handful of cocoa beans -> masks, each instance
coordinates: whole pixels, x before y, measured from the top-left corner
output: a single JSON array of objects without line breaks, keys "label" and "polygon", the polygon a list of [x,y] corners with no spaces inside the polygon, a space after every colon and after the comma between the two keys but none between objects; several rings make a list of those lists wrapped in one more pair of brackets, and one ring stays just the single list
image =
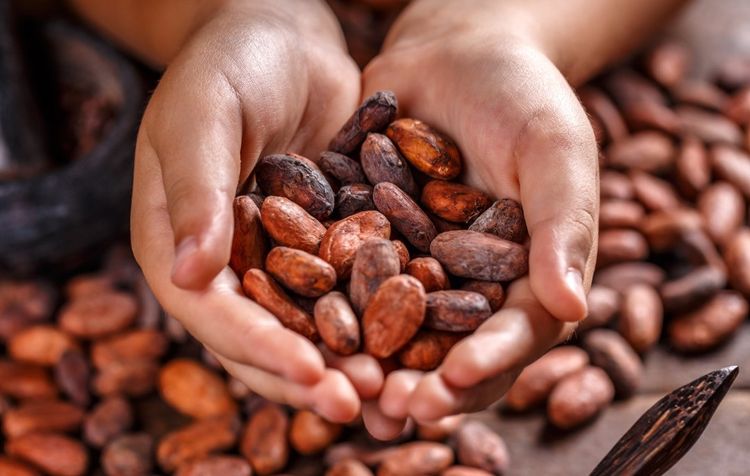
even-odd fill
[{"label": "handful of cocoa beans", "polygon": [[244,293],[276,316],[283,325],[314,341],[321,340],[331,351],[346,356],[361,350],[379,359],[396,357],[403,367],[424,370],[435,369],[455,343],[478,327],[504,303],[503,285],[528,272],[528,253],[523,244],[527,234],[520,204],[510,199],[495,200],[481,190],[453,181],[462,173],[462,160],[458,149],[451,139],[417,119],[397,118],[397,101],[392,92],[381,91],[366,99],[330,143],[330,150],[322,153],[317,163],[295,154],[275,154],[261,158],[255,169],[256,191],[235,198],[235,231],[230,264],[242,281]]}]

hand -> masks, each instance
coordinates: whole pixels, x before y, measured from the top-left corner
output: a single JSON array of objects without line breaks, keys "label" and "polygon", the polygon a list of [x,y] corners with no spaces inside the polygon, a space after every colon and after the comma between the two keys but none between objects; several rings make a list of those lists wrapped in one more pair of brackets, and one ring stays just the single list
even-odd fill
[{"label": "hand", "polygon": [[271,152],[295,151],[314,158],[358,105],[360,79],[358,69],[346,53],[339,26],[323,2],[303,0],[258,0],[225,2],[206,23],[195,32],[168,67],[145,112],[137,143],[131,225],[134,253],[160,303],[218,358],[227,370],[258,393],[270,399],[297,407],[312,408],[331,421],[349,421],[360,413],[360,395],[370,398],[379,392],[383,377],[377,362],[366,356],[325,359],[311,342],[284,327],[270,313],[243,296],[238,279],[228,267],[233,225],[232,199],[249,176],[258,158]]},{"label": "hand", "polygon": [[480,410],[499,399],[523,367],[572,333],[576,322],[587,315],[585,294],[590,285],[596,253],[598,202],[598,165],[595,139],[587,117],[566,79],[537,42],[523,18],[513,18],[502,9],[505,2],[458,2],[438,0],[419,0],[406,10],[394,26],[381,53],[364,71],[364,96],[385,88],[395,91],[403,115],[420,119],[453,136],[463,154],[467,182],[497,197],[510,197],[522,203],[530,236],[530,276],[510,285],[506,305],[472,334],[454,347],[438,370],[426,374],[402,370],[389,374],[377,406],[368,405],[364,414],[366,425],[375,436],[386,438],[395,436],[409,415],[420,421],[433,421],[454,414]]}]

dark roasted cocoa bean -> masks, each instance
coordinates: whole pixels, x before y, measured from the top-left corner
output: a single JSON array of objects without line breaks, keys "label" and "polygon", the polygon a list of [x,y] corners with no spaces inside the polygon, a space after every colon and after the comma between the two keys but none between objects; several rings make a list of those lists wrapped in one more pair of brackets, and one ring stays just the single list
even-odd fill
[{"label": "dark roasted cocoa bean", "polygon": [[375,206],[373,200],[373,190],[371,186],[363,183],[357,183],[346,185],[340,188],[337,194],[336,201],[336,206],[340,217],[345,218],[360,212],[370,210],[374,210]]},{"label": "dark roasted cocoa bean", "polygon": [[727,279],[726,273],[722,270],[709,266],[702,266],[679,278],[666,282],[661,286],[660,291],[664,307],[667,312],[680,312],[692,308],[708,299],[725,286]]},{"label": "dark roasted cocoa bean", "polygon": [[584,331],[594,328],[606,326],[612,319],[618,311],[620,306],[620,296],[618,292],[605,286],[599,285],[593,285],[587,295],[588,316],[580,323],[579,330]]},{"label": "dark roasted cocoa bean", "polygon": [[318,165],[323,172],[337,180],[341,186],[365,182],[365,176],[362,167],[359,163],[345,155],[335,152],[329,151],[325,151],[321,153],[318,163]]},{"label": "dark roasted cocoa bean", "polygon": [[133,412],[128,401],[120,397],[111,397],[103,400],[87,415],[84,424],[83,432],[86,442],[94,447],[101,448],[118,436],[122,434],[130,428],[133,422]]},{"label": "dark roasted cocoa bean", "polygon": [[683,140],[676,158],[675,163],[676,178],[681,191],[685,195],[689,197],[693,197],[707,187],[711,179],[711,167],[708,154],[702,142],[698,139],[691,136],[686,136]]},{"label": "dark roasted cocoa bean", "polygon": [[91,396],[89,391],[90,367],[89,362],[81,351],[77,350],[72,350],[64,353],[59,360],[54,369],[54,376],[55,382],[60,389],[70,400],[79,405],[85,407],[90,403]]},{"label": "dark roasted cocoa bean", "polygon": [[397,114],[398,104],[395,95],[390,91],[379,91],[367,98],[347,121],[330,143],[329,148],[337,153],[348,154],[354,152],[365,139],[368,133],[385,129],[390,122],[394,120]]}]

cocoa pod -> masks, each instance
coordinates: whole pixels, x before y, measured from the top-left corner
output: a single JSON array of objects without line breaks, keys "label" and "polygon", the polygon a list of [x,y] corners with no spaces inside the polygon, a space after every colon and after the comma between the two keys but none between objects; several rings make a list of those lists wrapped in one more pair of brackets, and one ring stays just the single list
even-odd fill
[{"label": "cocoa pod", "polygon": [[36,365],[19,363],[5,360],[0,360],[0,395],[5,395],[19,399],[37,399],[52,398],[57,395],[57,390],[45,369]]},{"label": "cocoa pod", "polygon": [[599,236],[599,240],[597,266],[604,266],[615,263],[645,259],[648,255],[649,250],[647,241],[640,232],[634,230],[624,229],[611,229],[602,231]]},{"label": "cocoa pod", "polygon": [[406,266],[406,273],[413,276],[421,282],[424,288],[427,293],[448,289],[450,286],[449,278],[440,264],[437,260],[431,257],[419,257],[411,260]]},{"label": "cocoa pod", "polygon": [[40,473],[35,470],[31,467],[20,461],[4,456],[0,456],[0,474],[7,476],[40,476]]},{"label": "cocoa pod", "polygon": [[696,136],[704,142],[710,144],[720,142],[738,146],[742,145],[743,140],[743,136],[741,128],[730,120],[719,114],[711,112],[698,108],[690,106],[678,106],[675,111],[680,121],[682,131],[687,134]]},{"label": "cocoa pod", "polygon": [[703,266],[693,270],[681,277],[664,283],[659,290],[664,308],[669,313],[679,312],[696,306],[708,299],[725,286],[727,279],[726,273],[722,270],[709,266]]},{"label": "cocoa pod", "polygon": [[400,266],[400,272],[404,272],[408,263],[410,260],[410,254],[408,249],[402,241],[398,240],[392,240],[393,245],[399,258]]},{"label": "cocoa pod", "polygon": [[592,86],[586,86],[578,90],[578,96],[586,110],[600,121],[606,134],[606,136],[610,141],[615,142],[627,137],[628,133],[627,127],[620,112],[608,97],[600,90]]},{"label": "cocoa pod", "polygon": [[750,230],[747,228],[742,228],[727,242],[724,254],[724,259],[726,263],[729,277],[729,281],[732,287],[746,296],[750,295]]},{"label": "cocoa pod", "polygon": [[[221,451],[230,448],[236,443],[238,426],[235,417],[223,417],[198,420],[171,432],[162,438],[157,447],[156,456],[160,467],[165,471],[169,472],[173,471],[186,462],[197,459],[217,451]],[[111,447],[124,437],[119,437],[107,446]]]},{"label": "cocoa pod", "polygon": [[266,250],[266,241],[264,236],[260,210],[253,200],[248,196],[240,196],[235,198],[233,203],[234,223],[233,239],[232,244],[229,265],[240,279],[248,269],[262,267]]},{"label": "cocoa pod", "polygon": [[399,353],[399,362],[406,368],[426,371],[433,370],[438,367],[450,350],[455,344],[467,335],[463,333],[438,331],[428,330],[420,330],[402,349]]},{"label": "cocoa pod", "polygon": [[398,275],[390,278],[383,282],[373,296],[364,312],[362,322],[364,337],[365,351],[377,358],[387,358],[404,346],[416,333],[424,320],[426,307],[426,295],[424,289],[418,280],[408,275]]},{"label": "cocoa pod", "polygon": [[12,440],[6,444],[6,451],[8,455],[28,462],[39,468],[47,474],[54,476],[79,476],[85,474],[88,464],[88,456],[83,445],[76,440],[59,434],[46,432],[28,433]]},{"label": "cocoa pod", "polygon": [[342,428],[340,424],[332,423],[326,420],[314,413],[306,410],[302,410],[295,413],[292,419],[289,431],[289,442],[294,449],[301,454],[306,455],[316,454],[328,447],[336,440],[341,433]]},{"label": "cocoa pod", "polygon": [[494,474],[504,474],[507,470],[510,462],[507,446],[500,436],[483,423],[476,421],[470,421],[463,424],[456,433],[457,458],[459,463],[467,466],[479,468]]},{"label": "cocoa pod", "polygon": [[60,389],[70,400],[79,405],[85,407],[89,405],[91,397],[89,390],[90,368],[89,362],[80,350],[74,350],[65,352],[59,360],[54,369],[54,376],[55,382]]},{"label": "cocoa pod", "polygon": [[711,180],[711,166],[707,152],[702,142],[691,136],[683,138],[683,140],[675,161],[675,165],[676,179],[683,194],[689,197],[693,197],[707,187]]},{"label": "cocoa pod", "polygon": [[432,241],[430,247],[430,252],[449,272],[456,276],[487,281],[510,281],[524,275],[528,272],[528,252],[524,247],[516,243],[507,241],[490,234],[466,230],[443,232]]},{"label": "cocoa pod", "polygon": [[270,474],[281,470],[287,463],[289,455],[289,450],[287,438],[287,433],[289,425],[289,420],[286,414],[278,405],[269,403],[251,415],[244,430],[240,444],[240,452],[251,464],[253,471],[260,475]]},{"label": "cocoa pod", "polygon": [[357,251],[354,261],[349,288],[349,294],[353,307],[360,315],[367,306],[372,296],[385,280],[400,273],[400,261],[391,241],[381,238],[367,240]]},{"label": "cocoa pod", "polygon": [[146,330],[135,330],[113,336],[109,338],[94,342],[91,348],[91,360],[97,368],[102,369],[113,363],[143,359],[148,360],[157,360],[162,357],[167,350],[168,342],[165,335],[161,331],[145,329]]},{"label": "cocoa pod", "polygon": [[656,47],[652,49],[646,58],[645,67],[650,77],[662,85],[668,87],[674,86],[684,79],[690,66],[690,52],[684,45],[674,41],[664,41]]},{"label": "cocoa pod", "polygon": [[389,238],[391,232],[390,223],[384,215],[377,211],[365,211],[350,216],[335,223],[328,228],[320,244],[319,256],[333,266],[339,279],[344,280],[350,277],[356,252],[363,243],[372,238]]},{"label": "cocoa pod", "polygon": [[639,353],[643,353],[652,347],[658,340],[661,333],[663,317],[663,310],[660,296],[653,287],[645,284],[635,284],[626,289],[623,294],[618,324],[618,329],[628,343]]},{"label": "cocoa pod", "polygon": [[420,440],[435,441],[441,441],[445,440],[454,434],[463,423],[465,419],[464,414],[459,414],[443,418],[439,421],[419,424],[417,426],[417,436]]},{"label": "cocoa pod", "polygon": [[333,210],[335,202],[334,192],[330,185],[321,171],[313,162],[306,158],[295,154],[274,154],[263,157],[259,160],[254,169],[257,182],[263,193],[268,196],[280,196],[288,199],[297,204],[316,219],[321,220],[327,218]]},{"label": "cocoa pod", "polygon": [[330,143],[329,149],[344,154],[348,154],[355,151],[363,142],[369,132],[379,131],[385,128],[397,116],[398,104],[395,95],[390,91],[378,91],[364,101],[342,127]]},{"label": "cocoa pod", "polygon": [[745,87],[736,93],[729,99],[725,105],[723,112],[724,115],[736,123],[745,126],[750,122],[750,87]]},{"label": "cocoa pod", "polygon": [[359,163],[343,154],[331,151],[325,151],[320,154],[318,165],[323,172],[337,180],[340,185],[343,186],[359,183],[364,183],[366,179],[362,167]]},{"label": "cocoa pod", "polygon": [[481,469],[465,466],[451,466],[440,473],[440,476],[492,476],[493,473],[488,472]]},{"label": "cocoa pod", "polygon": [[159,374],[159,391],[164,400],[170,405],[182,413],[198,419],[234,414],[237,410],[236,404],[229,393],[225,382],[216,374],[193,360],[187,359],[174,359],[163,366]]},{"label": "cocoa pod", "polygon": [[483,192],[467,185],[439,180],[431,180],[422,188],[421,203],[431,212],[441,218],[452,222],[467,223],[473,220],[487,210],[493,202],[491,198]]},{"label": "cocoa pod", "polygon": [[312,316],[303,310],[296,304],[292,300],[270,276],[260,269],[251,269],[245,275],[242,283],[245,294],[271,313],[286,327],[314,341],[318,336]]},{"label": "cocoa pod", "polygon": [[343,293],[334,291],[323,296],[316,301],[314,309],[315,323],[321,338],[327,347],[339,355],[350,355],[356,352],[360,346],[360,329],[359,322],[346,297]]},{"label": "cocoa pod", "polygon": [[316,219],[295,203],[283,197],[270,196],[264,200],[261,209],[261,219],[264,228],[276,244],[302,250],[312,254],[317,254],[322,239],[326,232],[326,228]]},{"label": "cocoa pod", "polygon": [[370,133],[362,145],[360,152],[360,161],[367,179],[373,186],[383,182],[392,183],[398,187],[414,199],[418,198],[418,188],[408,164],[388,137],[382,134]]},{"label": "cocoa pod", "polygon": [[146,476],[152,474],[153,470],[152,456],[153,448],[153,440],[151,436],[143,433],[136,433],[119,436],[109,443],[103,450],[101,460],[104,471],[108,476]]},{"label": "cocoa pod", "polygon": [[632,171],[630,174],[631,181],[637,198],[647,209],[656,211],[671,210],[680,207],[680,201],[673,188],[669,183],[665,181],[646,173],[638,171]]},{"label": "cocoa pod", "polygon": [[138,307],[137,301],[132,295],[121,292],[112,292],[95,295],[85,296],[69,302],[61,309],[59,317],[59,325],[66,332],[74,336],[85,339],[94,339],[104,337],[121,331],[132,325],[136,318]]},{"label": "cocoa pod", "polygon": [[694,210],[690,209],[680,209],[651,213],[646,217],[641,226],[641,230],[647,239],[649,244],[654,251],[663,251],[672,249],[685,241],[686,237],[691,234],[702,229],[704,225],[702,216]]},{"label": "cocoa pod", "polygon": [[373,476],[373,473],[362,463],[354,459],[346,459],[338,462],[330,467],[324,476]]},{"label": "cocoa pod", "polygon": [[709,154],[713,169],[717,176],[725,180],[735,186],[746,198],[750,197],[750,155],[739,149],[723,144],[717,144],[710,148]]},{"label": "cocoa pod", "polygon": [[331,290],[336,285],[336,273],[331,265],[319,257],[300,250],[281,246],[277,246],[268,253],[265,264],[265,270],[286,288],[300,295],[310,297],[318,297]]},{"label": "cocoa pod", "polygon": [[433,291],[427,294],[426,309],[426,314],[424,322],[425,326],[432,329],[456,332],[472,331],[479,327],[492,313],[487,299],[481,294],[469,291],[459,290]]},{"label": "cocoa pod", "polygon": [[175,476],[211,476],[215,475],[228,476],[251,476],[252,472],[251,467],[248,462],[237,456],[217,455],[215,456],[208,456],[188,462],[180,466],[176,471]]},{"label": "cocoa pod", "polygon": [[746,205],[743,197],[737,189],[727,182],[715,182],[702,192],[697,201],[697,207],[704,220],[706,232],[717,245],[723,245],[744,223],[746,212]]},{"label": "cocoa pod", "polygon": [[615,392],[613,384],[605,372],[597,367],[586,367],[563,378],[554,389],[550,395],[547,410],[549,421],[557,427],[563,429],[570,429],[586,422],[593,418],[612,401]]},{"label": "cocoa pod", "polygon": [[602,199],[632,200],[635,196],[635,192],[631,181],[629,177],[622,173],[606,169],[601,171],[600,178],[600,195]]},{"label": "cocoa pod", "polygon": [[682,352],[690,353],[711,350],[729,339],[745,320],[748,312],[748,302],[738,293],[734,291],[722,291],[698,309],[678,317],[671,321],[668,329],[669,341],[672,347]]},{"label": "cocoa pod", "polygon": [[341,218],[345,218],[360,212],[370,210],[374,210],[375,206],[373,200],[373,190],[371,186],[363,183],[355,183],[341,187],[337,193],[336,200],[336,208]]},{"label": "cocoa pod", "polygon": [[447,180],[453,179],[459,175],[462,169],[462,160],[457,147],[450,139],[419,120],[404,118],[392,122],[386,130],[386,134],[396,145],[405,158],[418,170],[433,178]]},{"label": "cocoa pod", "polygon": [[701,80],[692,79],[685,80],[677,84],[671,89],[671,93],[674,100],[683,104],[688,104],[694,106],[698,106],[707,109],[720,112],[724,110],[729,100],[728,95],[714,84]]},{"label": "cocoa pod", "polygon": [[610,378],[614,386],[616,395],[622,398],[627,398],[633,395],[640,385],[644,371],[640,358],[629,344],[617,332],[606,329],[596,329],[586,334],[583,339],[583,344],[590,357],[592,364],[603,369]]},{"label": "cocoa pod", "polygon": [[607,164],[614,168],[635,169],[650,173],[654,173],[666,170],[673,164],[676,151],[671,139],[665,134],[655,131],[643,131],[611,144],[606,151]]},{"label": "cocoa pod", "polygon": [[86,442],[91,445],[97,448],[101,448],[130,428],[133,422],[133,412],[128,401],[120,397],[109,397],[98,403],[86,417],[83,426],[83,434]]},{"label": "cocoa pod", "polygon": [[527,233],[523,212],[520,204],[514,200],[506,198],[494,202],[490,207],[477,217],[469,227],[469,230],[481,232],[489,233],[506,240],[521,243],[525,240]]},{"label": "cocoa pod", "polygon": [[607,325],[618,311],[620,306],[620,296],[618,292],[605,286],[594,284],[587,295],[587,302],[588,314],[584,321],[579,324],[579,330],[583,331]]},{"label": "cocoa pod", "polygon": [[25,434],[37,432],[66,432],[75,430],[80,427],[84,417],[83,411],[76,406],[67,402],[55,400],[45,400],[35,401],[31,400],[23,403],[17,407],[7,411],[3,419],[3,429],[6,436],[10,439],[16,438]]},{"label": "cocoa pod", "polygon": [[403,191],[391,183],[383,182],[374,186],[373,199],[376,207],[411,244],[420,251],[427,252],[431,242],[437,234],[434,224],[415,202]]},{"label": "cocoa pod", "polygon": [[94,377],[92,386],[95,393],[100,396],[108,396],[122,394],[130,396],[142,396],[147,394],[152,391],[156,383],[159,370],[159,366],[157,362],[146,360],[134,360],[130,361],[115,362],[103,368]]},{"label": "cocoa pod", "polygon": [[443,444],[432,442],[412,442],[401,445],[388,454],[383,460],[377,472],[377,476],[406,476],[436,474],[450,466],[453,462],[454,457],[451,448]]},{"label": "cocoa pod", "polygon": [[52,366],[56,364],[64,353],[79,348],[74,340],[57,328],[47,325],[36,325],[19,331],[9,341],[7,345],[8,354],[16,360],[44,366]]},{"label": "cocoa pod", "polygon": [[602,201],[600,205],[599,220],[600,230],[619,228],[638,228],[642,222],[645,216],[645,211],[642,205],[634,201],[622,200],[613,200],[609,199]]},{"label": "cocoa pod", "polygon": [[588,355],[582,349],[571,346],[561,346],[550,350],[536,361],[525,367],[505,396],[505,402],[508,407],[516,411],[525,411],[543,402],[550,394],[560,380],[584,368],[589,362]]}]

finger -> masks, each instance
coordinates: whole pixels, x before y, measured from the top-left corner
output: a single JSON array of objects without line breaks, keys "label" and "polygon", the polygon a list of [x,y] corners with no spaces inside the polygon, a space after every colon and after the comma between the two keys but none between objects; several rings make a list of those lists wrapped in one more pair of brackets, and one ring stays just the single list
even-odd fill
[{"label": "finger", "polygon": [[371,400],[362,403],[362,412],[363,422],[368,432],[375,438],[382,441],[387,441],[392,440],[399,436],[405,430],[407,423],[407,419],[392,419],[386,416],[381,412],[377,401]]},{"label": "finger", "polygon": [[339,356],[323,345],[319,346],[327,366],[341,371],[350,381],[359,395],[361,399],[372,399],[377,397],[380,393],[383,385],[384,377],[382,369],[377,360],[372,356],[365,354],[357,354],[349,356]]},{"label": "finger", "polygon": [[539,357],[551,347],[568,337],[576,327],[576,323],[564,323],[551,316],[535,297],[530,287],[528,277],[515,282],[509,287],[507,300],[503,308],[480,326],[475,333],[465,338],[454,346],[436,372],[452,387],[461,388],[470,388],[485,380],[490,379],[524,366]]},{"label": "finger", "polygon": [[412,370],[398,370],[390,373],[387,377],[381,394],[379,398],[379,404],[381,412],[389,418],[396,420],[403,420],[407,418],[409,414],[409,399],[423,374],[423,372]]}]

